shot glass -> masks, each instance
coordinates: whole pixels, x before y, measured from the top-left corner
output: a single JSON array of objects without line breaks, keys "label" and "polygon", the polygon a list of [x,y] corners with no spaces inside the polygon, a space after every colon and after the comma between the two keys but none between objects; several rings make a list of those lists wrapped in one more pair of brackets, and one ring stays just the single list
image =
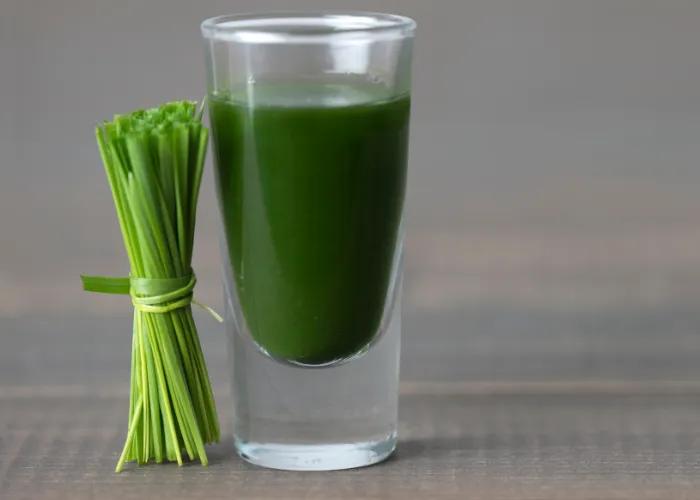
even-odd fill
[{"label": "shot glass", "polygon": [[220,217],[226,328],[230,358],[234,440],[237,451],[248,462],[272,468],[292,470],[331,470],[366,466],[388,458],[396,446],[400,346],[403,221],[410,120],[412,56],[415,22],[399,15],[356,12],[299,12],[222,16],[205,21],[201,26],[207,54],[208,101]]}]

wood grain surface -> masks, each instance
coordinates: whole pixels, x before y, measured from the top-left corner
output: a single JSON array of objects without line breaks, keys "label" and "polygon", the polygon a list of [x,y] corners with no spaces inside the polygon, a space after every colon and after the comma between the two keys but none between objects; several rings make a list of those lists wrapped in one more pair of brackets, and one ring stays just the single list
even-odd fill
[{"label": "wood grain surface", "polygon": [[[84,499],[127,500],[147,498],[246,499],[458,499],[462,498],[535,499],[696,499],[700,490],[700,394],[692,389],[674,395],[652,389],[646,394],[572,394],[556,390],[538,394],[507,394],[471,393],[434,395],[417,392],[402,396],[400,442],[396,455],[388,462],[369,468],[329,473],[297,473],[266,470],[248,465],[236,457],[228,434],[222,444],[210,448],[211,464],[207,469],[198,465],[128,466],[121,475],[113,472],[124,437],[124,413],[128,402],[121,397],[72,396],[59,393],[26,398],[20,394],[0,396],[0,499]],[[227,405],[221,405],[224,420],[228,419]]]},{"label": "wood grain surface", "polygon": [[130,315],[86,317],[40,315],[33,318],[0,319],[0,500],[39,499],[106,500],[208,498],[317,500],[328,499],[596,499],[700,499],[700,341],[700,313],[685,307],[623,308],[616,311],[541,311],[504,307],[445,309],[434,312],[414,308],[405,314],[399,448],[391,461],[371,468],[331,473],[288,473],[251,467],[236,457],[231,441],[227,363],[221,329],[201,317],[200,333],[211,372],[225,436],[222,444],[210,448],[211,465],[129,467],[123,474],[112,473],[123,443],[127,415]]}]

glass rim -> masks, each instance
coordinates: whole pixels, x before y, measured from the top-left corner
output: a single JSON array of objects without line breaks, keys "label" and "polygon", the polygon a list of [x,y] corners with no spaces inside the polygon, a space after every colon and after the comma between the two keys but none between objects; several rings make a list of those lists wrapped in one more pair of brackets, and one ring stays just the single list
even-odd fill
[{"label": "glass rim", "polygon": [[413,35],[417,23],[411,18],[397,14],[362,11],[344,11],[320,10],[318,11],[276,11],[226,15],[209,18],[201,23],[202,36],[209,39],[255,44],[260,43],[321,43],[339,39],[366,39],[405,38]]}]

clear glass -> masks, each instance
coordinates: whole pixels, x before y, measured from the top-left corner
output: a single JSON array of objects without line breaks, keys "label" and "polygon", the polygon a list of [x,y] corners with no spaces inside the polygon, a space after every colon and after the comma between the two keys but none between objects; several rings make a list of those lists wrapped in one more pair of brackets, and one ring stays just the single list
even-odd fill
[{"label": "clear glass", "polygon": [[267,467],[296,470],[334,470],[370,465],[389,457],[396,445],[400,340],[403,222],[410,115],[411,64],[415,23],[407,18],[391,14],[299,12],[226,16],[210,19],[201,24],[207,52],[208,97],[221,225],[221,235],[227,334],[230,348],[233,406],[233,430],[236,449],[245,460]]}]

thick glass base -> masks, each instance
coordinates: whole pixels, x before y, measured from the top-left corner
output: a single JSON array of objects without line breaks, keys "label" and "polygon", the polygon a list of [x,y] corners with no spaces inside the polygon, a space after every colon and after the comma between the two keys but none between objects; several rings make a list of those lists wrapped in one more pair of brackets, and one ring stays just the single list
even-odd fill
[{"label": "thick glass base", "polygon": [[337,365],[321,368],[300,367],[272,359],[260,350],[251,340],[248,332],[237,328],[229,301],[226,322],[230,350],[233,405],[232,427],[236,449],[242,458],[253,464],[275,469],[307,471],[339,470],[371,465],[388,458],[396,446],[400,344],[400,303],[398,299],[391,316],[377,342],[359,357]]},{"label": "thick glass base", "polygon": [[396,437],[393,435],[385,440],[376,442],[349,444],[298,445],[266,443],[252,443],[235,440],[236,449],[242,458],[252,464],[274,469],[304,471],[324,471],[350,469],[372,465],[387,459],[396,448]]}]

